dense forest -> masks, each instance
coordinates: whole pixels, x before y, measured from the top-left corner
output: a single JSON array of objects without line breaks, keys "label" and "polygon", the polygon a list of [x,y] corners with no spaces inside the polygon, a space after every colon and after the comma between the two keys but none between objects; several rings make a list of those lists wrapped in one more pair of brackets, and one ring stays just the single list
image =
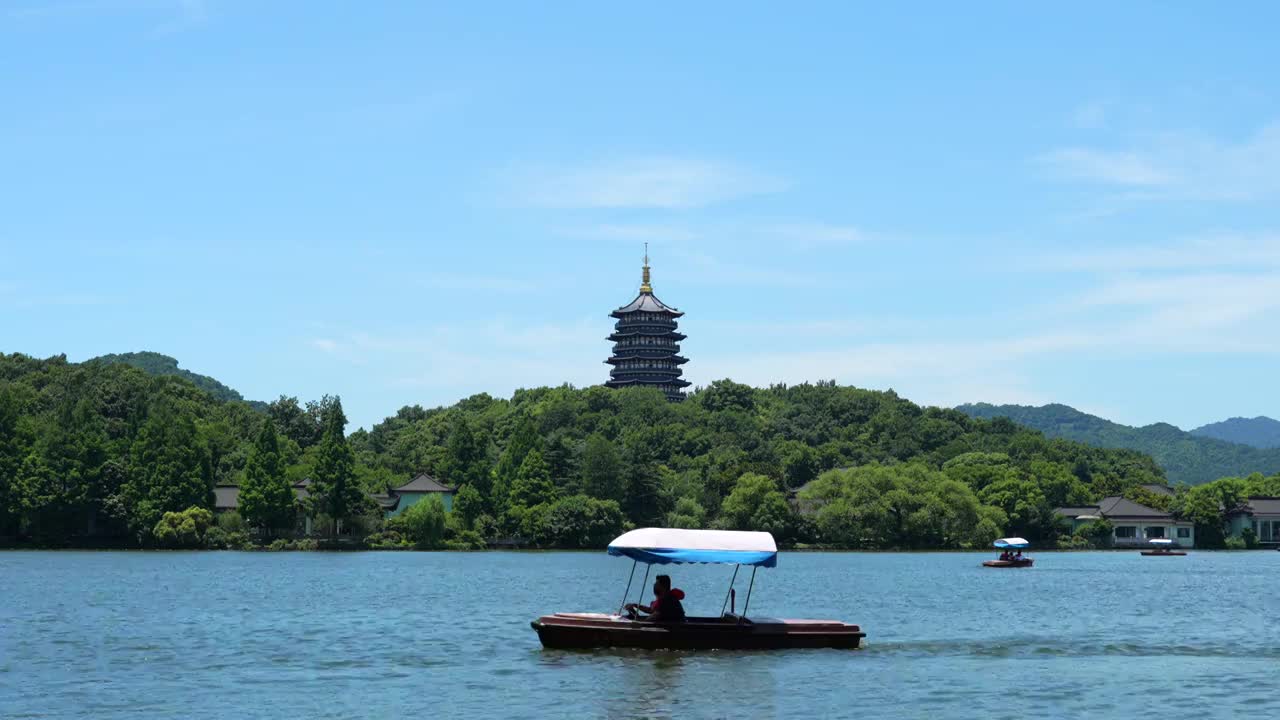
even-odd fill
[{"label": "dense forest", "polygon": [[955,408],[972,417],[983,419],[1005,417],[1020,425],[1043,432],[1046,436],[1082,442],[1098,447],[1130,449],[1152,456],[1173,483],[1198,484],[1229,476],[1245,476],[1254,472],[1271,473],[1280,472],[1280,449],[1264,449],[1191,434],[1170,424],[1160,423],[1138,428],[1115,423],[1060,404],[1051,404],[1040,407],[978,403]]},{"label": "dense forest", "polygon": [[[109,354],[96,357],[86,362],[105,364],[126,364],[140,369],[150,375],[159,376],[174,376],[184,378],[216,399],[224,401],[244,401],[243,395],[214,378],[189,371],[180,367],[178,362],[175,358],[156,352],[144,351],[115,354]],[[250,404],[260,409],[264,407],[263,403],[250,400]]]},{"label": "dense forest", "polygon": [[1264,416],[1250,418],[1235,417],[1219,422],[1207,424],[1190,431],[1192,435],[1210,438],[1267,449],[1280,448],[1280,421]]},{"label": "dense forest", "polygon": [[[0,354],[0,535],[23,543],[82,544],[105,538],[137,545],[234,545],[284,539],[296,531],[298,514],[312,515],[323,530],[343,521],[378,546],[478,547],[488,538],[517,536],[539,546],[598,547],[627,526],[657,525],[771,530],[783,543],[864,548],[984,547],[1002,533],[1055,542],[1061,530],[1051,512],[1056,505],[1079,504],[1165,478],[1150,456],[1045,437],[1005,419],[977,420],[955,410],[920,407],[893,394],[823,383],[757,389],[722,379],[674,404],[656,390],[558,387],[520,390],[507,400],[480,394],[443,408],[406,407],[370,429],[348,433],[340,401],[332,396],[308,403],[282,396],[259,410],[243,402],[218,399],[179,375],[151,375],[129,364],[41,359]],[[383,523],[369,498],[423,470],[459,488],[447,518],[437,502]],[[241,512],[211,516],[214,484],[239,484]],[[296,502],[290,487],[303,479],[312,481],[306,503]]]}]

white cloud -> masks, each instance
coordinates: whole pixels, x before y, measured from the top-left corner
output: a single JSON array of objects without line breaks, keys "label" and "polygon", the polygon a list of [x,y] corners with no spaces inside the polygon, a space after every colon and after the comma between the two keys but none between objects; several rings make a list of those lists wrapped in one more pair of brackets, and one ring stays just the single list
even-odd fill
[{"label": "white cloud", "polygon": [[653,208],[672,209],[701,207],[743,197],[776,192],[785,188],[785,183],[775,178],[728,164],[699,159],[671,157],[643,157],[593,164],[576,168],[531,170],[515,174],[513,195],[518,202],[535,206],[565,208]]},{"label": "white cloud", "polygon": [[773,257],[762,257],[758,263],[751,263],[725,259],[695,250],[680,249],[672,263],[678,266],[699,285],[741,286],[748,289],[756,287],[813,288],[830,284],[833,278],[810,270],[796,271],[780,267]]},{"label": "white cloud", "polygon": [[[1048,334],[1008,339],[945,341],[914,341],[858,344],[835,350],[742,354],[706,355],[695,357],[688,367],[700,383],[723,377],[758,386],[781,382],[791,384],[828,379],[870,388],[893,389],[916,402],[930,405],[949,406],[981,399],[990,402],[1042,403],[1048,400],[1034,392],[1019,370],[1019,361],[1028,356],[1077,347],[1087,340],[1077,336]],[[714,368],[708,377],[703,376],[702,367]]]},{"label": "white cloud", "polygon": [[871,239],[870,235],[859,228],[851,225],[815,221],[793,220],[738,220],[740,221],[696,222],[677,224],[645,223],[602,223],[564,229],[560,234],[574,238],[614,240],[628,242],[721,244],[741,248],[743,244],[749,242],[777,247],[781,245],[793,249],[813,249],[862,243]]},{"label": "white cloud", "polygon": [[1082,148],[1066,148],[1043,154],[1038,160],[1055,174],[1071,179],[1100,182],[1106,184],[1129,186],[1156,186],[1170,184],[1174,179],[1165,171],[1152,164],[1150,160],[1138,154],[1129,152],[1111,152]]},{"label": "white cloud", "polygon": [[1264,234],[1251,235],[1215,234],[1162,245],[1138,245],[1082,251],[1055,256],[1036,264],[1041,269],[1106,272],[1128,272],[1150,270],[1202,270],[1214,268],[1237,268],[1246,270],[1264,267],[1280,268],[1280,234]]},{"label": "white cloud", "polygon": [[503,275],[493,275],[450,272],[430,272],[415,276],[414,281],[426,288],[461,292],[510,293],[531,292],[537,290],[541,285],[526,278]]},{"label": "white cloud", "polygon": [[691,227],[666,224],[630,223],[601,223],[593,225],[564,229],[560,234],[570,237],[592,240],[608,240],[632,243],[641,242],[657,243],[690,241],[702,238],[704,233]]},{"label": "white cloud", "polygon": [[1118,150],[1078,147],[1056,149],[1036,159],[1054,174],[1065,179],[1143,190],[1152,198],[1245,201],[1272,197],[1280,194],[1280,123],[1272,123],[1263,127],[1252,136],[1238,141],[1224,140],[1196,133],[1164,133],[1151,136],[1134,147]]},{"label": "white cloud", "polygon": [[867,234],[858,228],[852,226],[817,222],[781,222],[777,223],[766,223],[747,230],[768,239],[788,243],[789,245],[810,248],[836,246],[859,243],[868,240]]},{"label": "white cloud", "polygon": [[436,395],[447,391],[452,399],[481,391],[502,395],[521,387],[553,385],[569,382],[585,385],[600,383],[608,376],[603,361],[608,354],[607,325],[596,319],[583,319],[575,323],[529,325],[501,320],[478,326],[443,325],[342,333],[335,338],[311,339],[308,344],[342,361],[364,367],[393,386],[431,390]]}]

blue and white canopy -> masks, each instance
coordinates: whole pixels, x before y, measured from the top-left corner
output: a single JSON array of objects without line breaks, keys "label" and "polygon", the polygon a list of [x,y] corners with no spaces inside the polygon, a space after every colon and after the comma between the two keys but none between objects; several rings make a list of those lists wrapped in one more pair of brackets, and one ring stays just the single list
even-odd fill
[{"label": "blue and white canopy", "polygon": [[1029,547],[1029,542],[1023,538],[1017,537],[998,539],[993,544],[994,548],[1007,549],[1019,549]]},{"label": "blue and white canopy", "polygon": [[649,528],[643,528],[628,532],[612,541],[608,547],[608,555],[629,557],[641,562],[656,564],[709,563],[775,567],[777,559],[776,543],[770,533],[761,532]]},{"label": "blue and white canopy", "polygon": [[1149,540],[1150,544],[1158,546],[1170,546],[1174,544],[1174,542],[1172,539],[1164,538],[1153,538]]}]

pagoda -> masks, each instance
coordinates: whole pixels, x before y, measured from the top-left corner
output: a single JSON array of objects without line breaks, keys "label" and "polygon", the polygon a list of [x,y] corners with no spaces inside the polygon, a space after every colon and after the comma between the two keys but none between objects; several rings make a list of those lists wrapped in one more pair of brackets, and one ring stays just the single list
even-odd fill
[{"label": "pagoda", "polygon": [[646,249],[639,295],[630,303],[613,311],[610,316],[617,319],[614,332],[607,339],[614,343],[612,356],[605,362],[613,366],[605,386],[613,388],[640,386],[654,387],[664,392],[669,401],[682,402],[685,397],[683,389],[692,383],[681,379],[681,366],[689,361],[679,355],[679,343],[687,337],[677,331],[677,320],[683,313],[662,303],[654,294],[650,282],[650,269],[646,243]]}]

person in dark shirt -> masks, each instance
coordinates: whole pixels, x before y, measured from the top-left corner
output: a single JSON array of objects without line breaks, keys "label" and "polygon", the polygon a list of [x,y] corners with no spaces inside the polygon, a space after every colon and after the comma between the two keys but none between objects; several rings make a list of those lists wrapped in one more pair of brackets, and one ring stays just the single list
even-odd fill
[{"label": "person in dark shirt", "polygon": [[671,578],[667,575],[657,575],[653,589],[655,597],[651,605],[646,606],[635,603],[629,603],[625,607],[629,615],[636,618],[638,613],[647,614],[647,619],[657,622],[681,622],[686,618],[681,601],[684,597],[683,591],[677,588],[671,588]]}]

